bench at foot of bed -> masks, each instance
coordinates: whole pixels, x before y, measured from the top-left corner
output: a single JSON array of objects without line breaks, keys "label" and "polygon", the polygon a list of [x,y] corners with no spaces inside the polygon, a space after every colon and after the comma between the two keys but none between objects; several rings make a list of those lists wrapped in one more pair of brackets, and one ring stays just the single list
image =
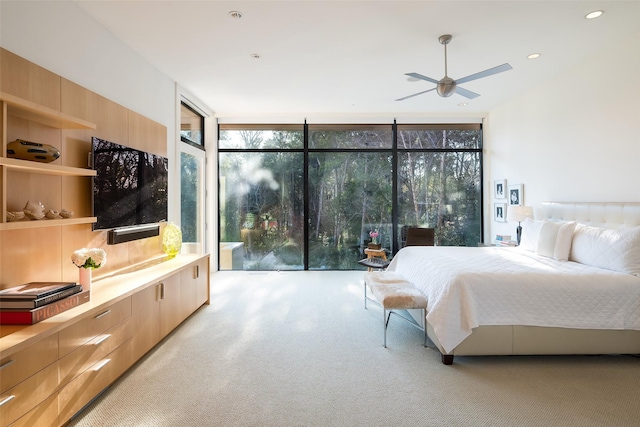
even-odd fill
[{"label": "bench at foot of bed", "polygon": [[426,297],[401,275],[391,272],[379,271],[381,272],[371,272],[365,273],[364,296],[364,302],[365,310],[367,307],[367,286],[377,299],[375,301],[381,305],[383,309],[383,316],[384,336],[383,345],[386,349],[386,333],[391,314],[395,314],[417,327],[424,332],[424,346],[427,347],[427,333],[425,328],[420,325],[416,324],[410,319],[394,311],[394,309],[417,309],[421,310],[422,321],[426,323],[426,314],[427,302]]}]

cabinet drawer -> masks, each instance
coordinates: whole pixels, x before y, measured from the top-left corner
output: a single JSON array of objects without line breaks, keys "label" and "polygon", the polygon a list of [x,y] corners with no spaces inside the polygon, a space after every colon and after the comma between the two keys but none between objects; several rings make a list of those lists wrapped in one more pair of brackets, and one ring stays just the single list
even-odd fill
[{"label": "cabinet drawer", "polygon": [[132,341],[130,339],[105,357],[101,359],[61,389],[59,393],[59,420],[62,424],[68,420],[130,367],[132,363]]},{"label": "cabinet drawer", "polygon": [[108,329],[125,319],[131,316],[131,298],[129,297],[110,306],[95,312],[90,316],[59,332],[59,357],[62,357],[91,340]]},{"label": "cabinet drawer", "polygon": [[104,332],[59,360],[59,371],[60,385],[63,386],[110,353],[126,341],[132,337],[132,325],[131,318],[128,318]]},{"label": "cabinet drawer", "polygon": [[58,386],[58,366],[56,362],[43,369],[16,386],[8,390],[0,395],[0,425],[4,427],[21,417],[53,394]]},{"label": "cabinet drawer", "polygon": [[50,427],[59,425],[58,420],[58,395],[56,393],[43,402],[13,423],[12,422],[11,427]]},{"label": "cabinet drawer", "polygon": [[54,334],[24,349],[9,356],[0,359],[0,393],[3,393],[35,373],[57,360],[58,354],[58,335]]}]

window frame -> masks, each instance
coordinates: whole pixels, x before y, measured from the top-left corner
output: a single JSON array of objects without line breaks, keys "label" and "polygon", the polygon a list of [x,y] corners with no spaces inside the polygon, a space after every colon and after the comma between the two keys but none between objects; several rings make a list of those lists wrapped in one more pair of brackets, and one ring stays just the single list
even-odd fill
[{"label": "window frame", "polygon": [[[304,209],[304,271],[309,270],[309,169],[309,153],[369,152],[386,153],[392,156],[392,246],[391,250],[394,255],[400,248],[398,242],[399,231],[398,180],[398,167],[399,153],[415,152],[424,153],[445,153],[449,152],[458,153],[469,152],[478,154],[479,168],[480,227],[479,244],[484,240],[484,209],[483,150],[483,123],[437,123],[429,124],[419,123],[415,124],[409,123],[397,124],[395,120],[391,123],[365,124],[352,123],[328,124],[310,124],[304,121],[303,148],[289,148],[285,149],[273,148],[266,149],[254,148],[247,149],[241,148],[222,148],[218,147],[218,153],[225,152],[304,152],[304,199],[303,203]],[[310,147],[309,130],[362,130],[380,128],[386,126],[392,127],[392,142],[390,147],[346,148],[322,148]],[[479,140],[477,146],[473,148],[398,148],[398,134],[400,130],[479,130]],[[301,124],[245,124],[225,123],[218,125],[218,136],[221,130],[275,130],[297,128]],[[220,213],[218,209],[218,226],[220,226]],[[220,206],[219,194],[218,192],[218,206]],[[219,178],[220,172],[219,168],[217,172]]]},{"label": "window frame", "polygon": [[[206,152],[205,145],[205,116],[195,108],[183,99],[180,102],[180,126],[179,133],[181,142],[182,142],[199,149]],[[195,141],[182,135],[182,109],[185,108],[191,112],[196,116],[199,117],[200,125],[200,131],[201,133],[200,142]]]}]

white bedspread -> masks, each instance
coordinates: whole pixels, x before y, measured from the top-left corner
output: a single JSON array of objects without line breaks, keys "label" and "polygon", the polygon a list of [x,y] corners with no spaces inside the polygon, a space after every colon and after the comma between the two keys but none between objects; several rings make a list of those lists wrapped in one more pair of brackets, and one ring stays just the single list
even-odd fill
[{"label": "white bedspread", "polygon": [[589,329],[627,329],[640,330],[640,277],[570,262],[562,262],[539,256],[534,253],[516,248],[488,247],[415,247],[402,248],[394,257],[387,270],[399,272],[424,294],[428,301],[428,320],[445,351],[450,352],[471,333],[473,328],[482,325],[519,325]]}]

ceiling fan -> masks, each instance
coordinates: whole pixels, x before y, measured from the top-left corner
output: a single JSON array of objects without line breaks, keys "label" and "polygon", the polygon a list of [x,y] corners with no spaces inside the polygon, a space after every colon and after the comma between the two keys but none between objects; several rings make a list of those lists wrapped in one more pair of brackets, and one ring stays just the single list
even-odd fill
[{"label": "ceiling fan", "polygon": [[508,63],[506,63],[459,79],[454,80],[447,75],[447,45],[452,39],[452,35],[443,35],[438,38],[440,43],[444,45],[445,63],[445,76],[439,81],[417,73],[406,73],[405,75],[415,78],[428,81],[437,85],[435,88],[413,94],[396,100],[401,101],[419,95],[435,90],[442,97],[450,97],[454,92],[467,98],[472,99],[481,95],[457,86],[464,83],[513,69]]}]

